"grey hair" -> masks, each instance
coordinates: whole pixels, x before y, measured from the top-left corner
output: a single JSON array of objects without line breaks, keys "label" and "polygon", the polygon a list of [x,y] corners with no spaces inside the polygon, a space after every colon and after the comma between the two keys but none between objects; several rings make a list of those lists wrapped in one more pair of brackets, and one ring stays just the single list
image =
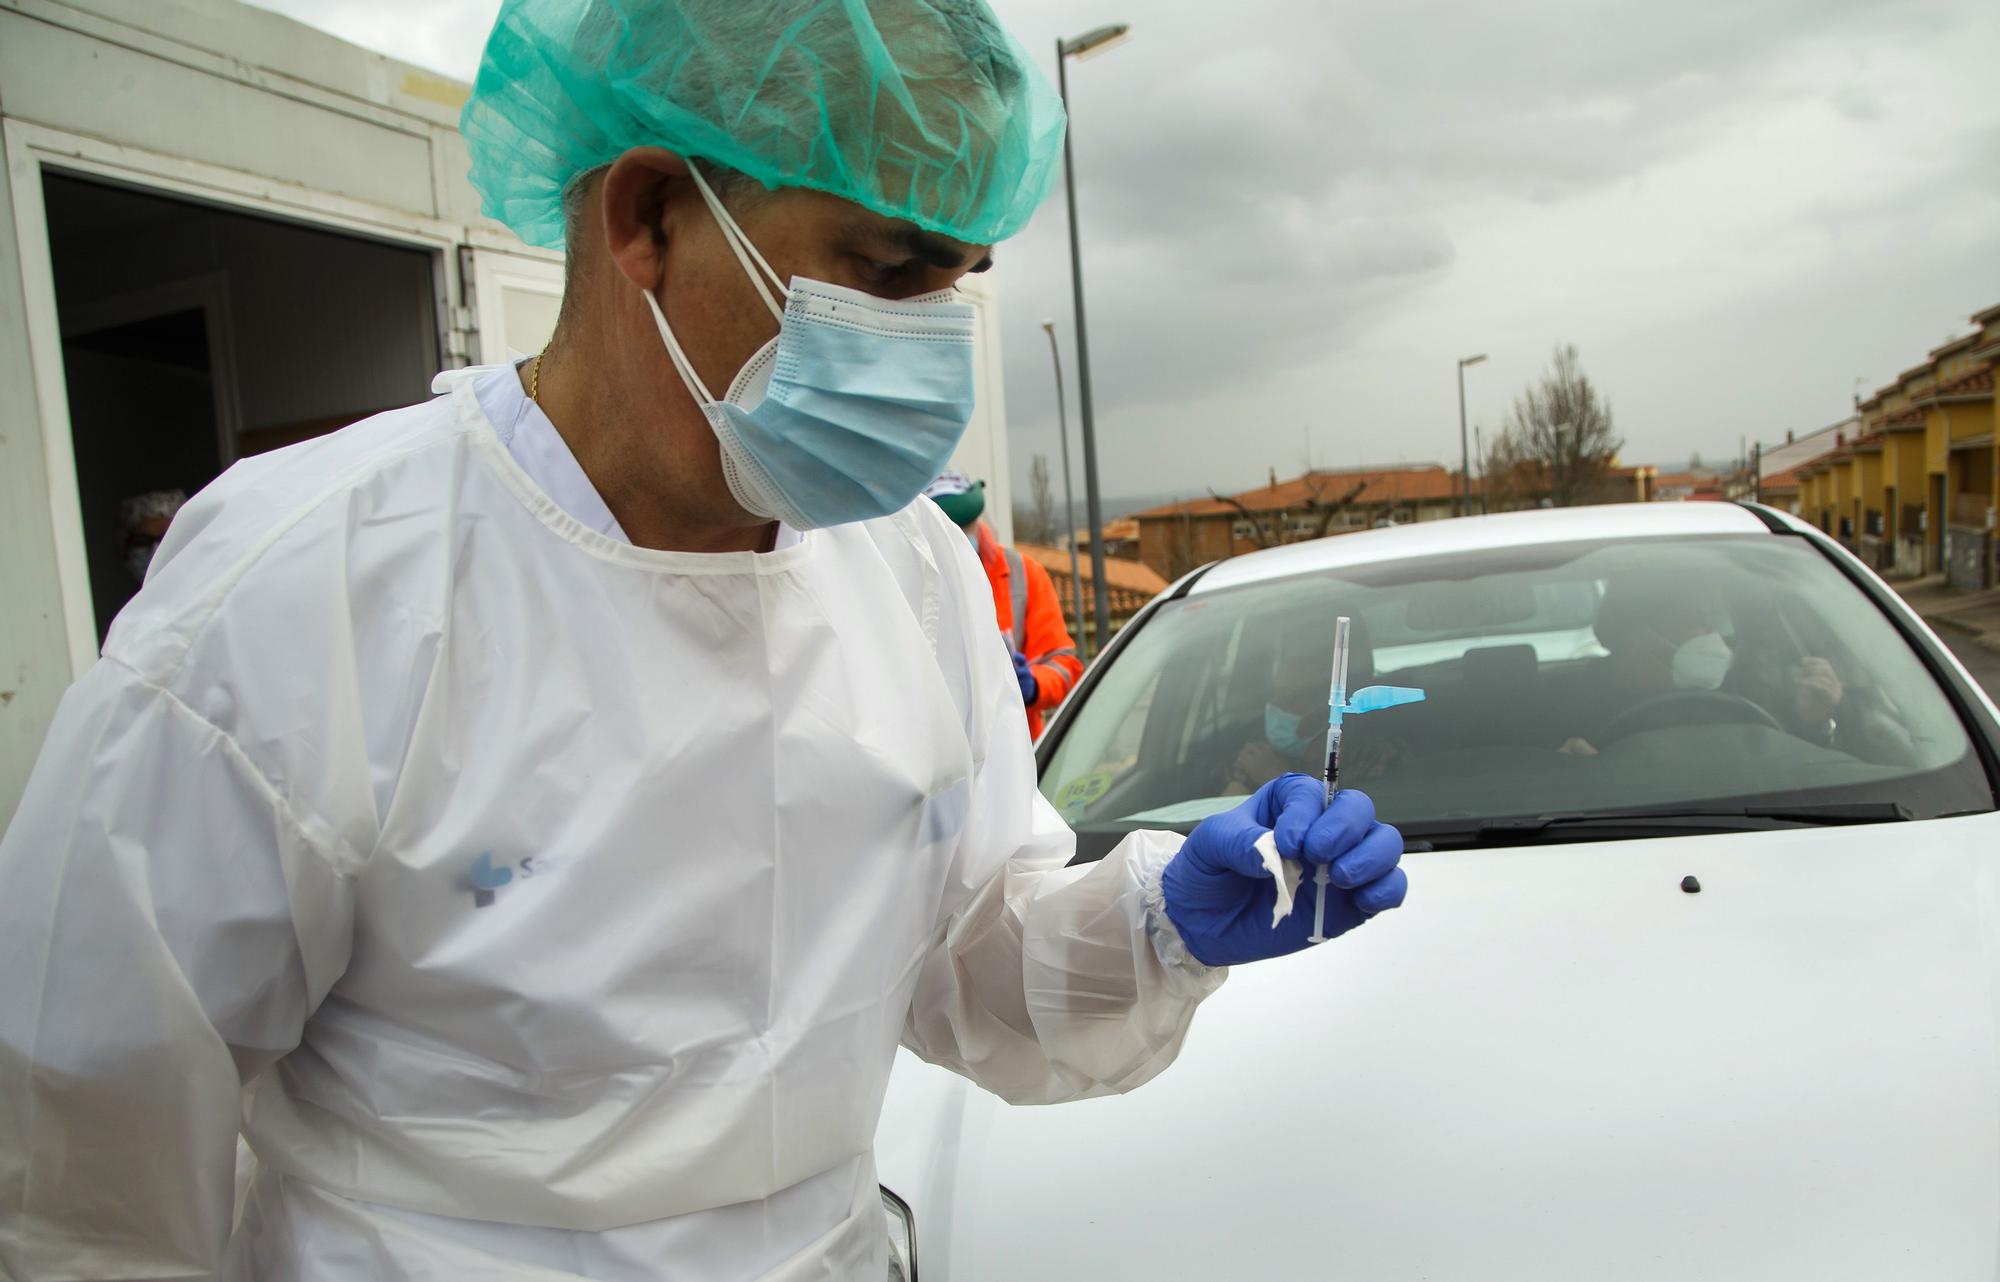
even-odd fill
[{"label": "grey hair", "polygon": [[612,167],[607,163],[584,170],[573,177],[564,188],[561,201],[566,246],[573,246],[579,241],[588,193],[595,182]]}]

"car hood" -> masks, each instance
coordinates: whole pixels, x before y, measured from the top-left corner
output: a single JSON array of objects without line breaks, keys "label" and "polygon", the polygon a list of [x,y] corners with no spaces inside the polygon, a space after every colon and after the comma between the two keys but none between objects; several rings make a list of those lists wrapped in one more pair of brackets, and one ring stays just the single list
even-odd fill
[{"label": "car hood", "polygon": [[1919,823],[1412,855],[1408,906],[1335,943],[1294,958],[1240,968],[1198,1014],[1179,1063],[1130,1096],[1014,1109],[905,1054],[897,1068],[878,1143],[882,1179],[915,1208],[923,1282],[1076,1277],[1434,1280],[1995,1278],[2000,1254],[2000,1078],[1994,925],[2000,818],[1985,816]]}]

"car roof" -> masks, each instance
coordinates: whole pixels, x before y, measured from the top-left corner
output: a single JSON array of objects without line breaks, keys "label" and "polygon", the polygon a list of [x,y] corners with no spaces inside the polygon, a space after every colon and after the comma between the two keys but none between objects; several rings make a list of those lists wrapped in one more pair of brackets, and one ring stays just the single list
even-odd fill
[{"label": "car roof", "polygon": [[1579,541],[1766,532],[1771,528],[1759,512],[1738,504],[1709,502],[1624,503],[1620,504],[1537,510],[1431,521],[1307,541],[1238,556],[1219,563],[1193,583],[1190,596],[1305,573],[1408,559],[1504,548]]}]

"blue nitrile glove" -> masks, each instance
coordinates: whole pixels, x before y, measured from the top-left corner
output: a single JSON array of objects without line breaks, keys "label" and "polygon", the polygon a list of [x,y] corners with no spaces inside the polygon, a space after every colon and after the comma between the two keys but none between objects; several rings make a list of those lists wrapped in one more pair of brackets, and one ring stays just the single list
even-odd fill
[{"label": "blue nitrile glove", "polygon": [[1039,697],[1039,684],[1026,657],[1018,651],[1010,651],[1015,672],[1019,684],[1024,706],[1032,708]]},{"label": "blue nitrile glove", "polygon": [[[1376,822],[1373,802],[1361,791],[1341,790],[1330,807],[1323,806],[1324,786],[1319,780],[1293,772],[1271,781],[1234,809],[1209,817],[1197,826],[1164,871],[1162,885],[1167,913],[1189,950],[1200,962],[1217,967],[1281,956],[1307,947],[1313,924],[1315,900],[1312,878],[1318,864],[1331,865],[1324,929],[1329,938],[1348,931],[1374,915],[1402,904],[1407,891],[1407,876],[1398,866],[1404,843],[1396,828]],[[1274,928],[1271,923],[1277,890],[1253,845],[1268,828],[1274,832],[1277,849],[1287,859],[1303,859],[1305,868],[1292,913]]]}]

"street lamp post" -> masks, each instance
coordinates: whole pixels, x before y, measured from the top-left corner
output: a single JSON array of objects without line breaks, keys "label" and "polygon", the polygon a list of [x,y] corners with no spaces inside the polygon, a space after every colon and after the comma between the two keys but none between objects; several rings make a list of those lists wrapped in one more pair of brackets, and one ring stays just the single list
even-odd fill
[{"label": "street lamp post", "polygon": [[1068,545],[1072,584],[1073,618],[1079,632],[1083,631],[1083,597],[1079,563],[1074,537],[1074,511],[1070,461],[1067,440],[1066,407],[1059,350],[1055,335],[1055,322],[1051,318],[1041,323],[1050,344],[1058,408],[1059,430],[1065,503],[1064,514],[1066,541]]},{"label": "street lamp post", "polygon": [[[1094,621],[1089,647],[1093,654],[1101,650],[1109,636],[1109,600],[1104,561],[1102,511],[1097,461],[1093,403],[1073,161],[1073,128],[1065,127],[1064,172],[1072,269],[1079,391],[1081,441],[1093,570]],[[1066,68],[1069,57],[1083,57],[1106,50],[1130,36],[1129,24],[1114,24],[1096,28],[1070,40],[1058,39],[1056,47],[1059,91],[1067,117],[1069,111]]]},{"label": "street lamp post", "polygon": [[1469,463],[1469,454],[1465,397],[1464,372],[1467,367],[1481,363],[1487,359],[1485,353],[1460,359],[1457,363],[1458,394],[1461,423],[1461,476],[1458,515],[1465,516],[1470,514]]},{"label": "street lamp post", "polygon": [[1489,514],[1489,480],[1487,472],[1487,462],[1479,429],[1476,425],[1473,429],[1474,448],[1481,460],[1481,477],[1480,494],[1482,515]]}]

